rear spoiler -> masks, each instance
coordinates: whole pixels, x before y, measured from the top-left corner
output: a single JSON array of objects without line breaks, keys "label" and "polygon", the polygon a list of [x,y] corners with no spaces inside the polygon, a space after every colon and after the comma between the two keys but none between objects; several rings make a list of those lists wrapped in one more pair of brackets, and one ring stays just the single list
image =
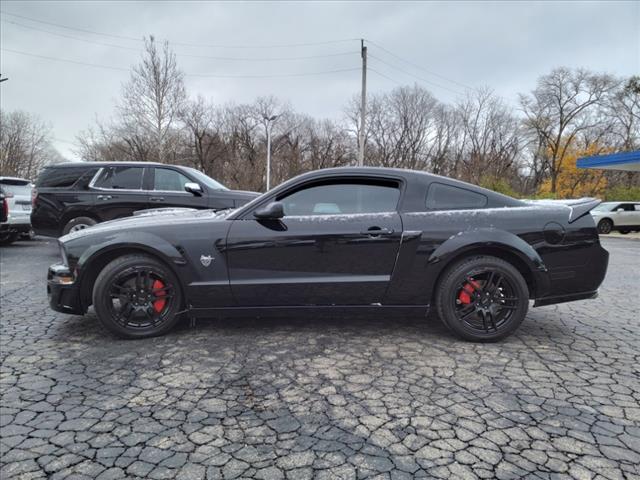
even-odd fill
[{"label": "rear spoiler", "polygon": [[527,201],[529,204],[541,206],[567,206],[570,210],[568,222],[571,223],[575,221],[589,212],[594,208],[601,203],[601,200],[589,197],[584,197],[584,198],[569,200],[547,200]]}]

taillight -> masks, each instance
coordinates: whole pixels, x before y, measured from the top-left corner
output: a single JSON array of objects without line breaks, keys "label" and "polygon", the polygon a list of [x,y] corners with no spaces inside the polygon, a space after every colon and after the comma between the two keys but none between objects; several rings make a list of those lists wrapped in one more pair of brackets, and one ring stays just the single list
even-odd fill
[{"label": "taillight", "polygon": [[2,200],[2,218],[6,220],[7,218],[8,220],[8,202],[5,197]]},{"label": "taillight", "polygon": [[33,188],[31,192],[32,209],[33,208],[35,208],[37,197],[38,194],[37,189]]}]

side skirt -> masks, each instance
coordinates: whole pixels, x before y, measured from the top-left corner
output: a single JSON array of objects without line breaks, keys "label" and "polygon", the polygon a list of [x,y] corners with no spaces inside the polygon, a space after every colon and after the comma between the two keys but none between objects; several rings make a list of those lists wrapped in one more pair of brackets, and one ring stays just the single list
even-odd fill
[{"label": "side skirt", "polygon": [[225,317],[244,316],[273,316],[299,314],[303,314],[307,315],[311,313],[328,314],[371,314],[371,315],[383,313],[406,313],[407,315],[426,316],[429,311],[429,305],[370,305],[348,306],[320,306],[311,305],[307,306],[275,306],[253,307],[230,307],[208,308],[193,308],[188,310],[187,314],[193,317],[201,318],[225,316]]}]

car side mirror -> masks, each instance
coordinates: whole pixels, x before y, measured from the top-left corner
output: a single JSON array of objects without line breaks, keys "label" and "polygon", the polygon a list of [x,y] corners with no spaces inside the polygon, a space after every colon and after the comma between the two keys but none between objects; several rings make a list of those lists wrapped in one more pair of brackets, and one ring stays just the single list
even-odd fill
[{"label": "car side mirror", "polygon": [[624,208],[618,208],[614,211],[619,212],[623,212],[625,211]]},{"label": "car side mirror", "polygon": [[254,211],[254,216],[258,219],[279,219],[284,217],[284,208],[282,203],[278,202],[271,202],[265,206]]},{"label": "car side mirror", "polygon": [[197,183],[193,182],[188,182],[184,184],[184,189],[185,191],[197,196],[201,196],[203,193],[202,187]]}]

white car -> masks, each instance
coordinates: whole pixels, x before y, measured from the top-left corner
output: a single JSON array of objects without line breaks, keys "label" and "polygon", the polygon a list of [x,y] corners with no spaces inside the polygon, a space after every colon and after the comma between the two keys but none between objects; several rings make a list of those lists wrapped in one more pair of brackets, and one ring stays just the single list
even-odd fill
[{"label": "white car", "polygon": [[30,236],[32,231],[30,218],[32,206],[32,190],[33,186],[29,180],[13,177],[0,177],[0,189],[3,195],[3,208],[6,208],[6,220],[1,223],[0,228],[0,244],[8,244],[16,240],[21,236]]},{"label": "white car", "polygon": [[590,211],[595,221],[600,234],[607,234],[615,230],[623,234],[633,231],[640,231],[640,202],[604,202]]}]

